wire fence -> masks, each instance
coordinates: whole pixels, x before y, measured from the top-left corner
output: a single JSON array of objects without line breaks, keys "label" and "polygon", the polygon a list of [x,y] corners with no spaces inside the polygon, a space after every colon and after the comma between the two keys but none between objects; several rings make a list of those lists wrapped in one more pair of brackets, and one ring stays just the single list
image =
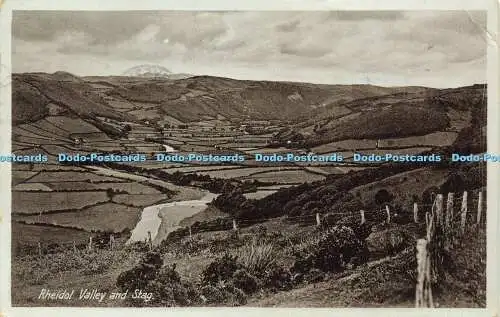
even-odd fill
[{"label": "wire fence", "polygon": [[[351,224],[356,222],[361,225],[367,222],[391,224],[398,217],[403,216],[409,222],[428,225],[429,218],[435,211],[437,202],[441,199],[446,206],[448,221],[455,222],[460,221],[462,227],[469,223],[474,223],[481,226],[486,218],[482,215],[484,202],[484,193],[481,189],[473,199],[466,191],[460,196],[450,192],[446,200],[439,193],[432,204],[427,204],[415,202],[403,210],[398,210],[388,205],[373,209],[366,210],[362,209],[357,212],[333,212],[325,214],[315,213],[305,215],[270,217],[251,219],[239,219],[227,217],[222,217],[211,221],[194,223],[188,226],[180,227],[169,233],[165,239],[180,239],[186,237],[191,237],[195,234],[219,231],[232,231],[237,233],[242,229],[272,221],[291,222],[295,224],[320,227],[334,225],[340,221],[345,220]],[[108,249],[114,249],[123,244],[117,240],[121,238],[121,234],[107,233],[90,233],[87,241],[75,241],[56,243],[46,243],[38,242],[37,251],[32,246],[29,253],[35,252],[40,255],[63,250],[71,250],[78,252],[83,250]],[[144,243],[148,248],[152,249],[155,238],[149,230],[147,236],[137,241],[127,241]],[[331,216],[333,218],[332,222],[328,221]]]},{"label": "wire fence", "polygon": [[[483,224],[483,216],[484,194],[482,190],[477,193],[477,198],[469,200],[467,190],[463,193],[460,199],[454,198],[454,193],[449,193],[446,200],[442,194],[437,195],[430,212],[426,212],[425,216],[426,222],[426,238],[418,239],[416,244],[417,254],[417,277],[415,307],[435,307],[433,296],[433,287],[439,283],[444,270],[443,265],[443,252],[454,248],[458,245],[457,242],[461,240],[466,230],[466,225],[471,224],[478,230]],[[459,212],[455,212],[457,209],[453,203],[460,201],[459,208]],[[469,212],[469,207],[475,207],[475,212],[471,210]]]}]

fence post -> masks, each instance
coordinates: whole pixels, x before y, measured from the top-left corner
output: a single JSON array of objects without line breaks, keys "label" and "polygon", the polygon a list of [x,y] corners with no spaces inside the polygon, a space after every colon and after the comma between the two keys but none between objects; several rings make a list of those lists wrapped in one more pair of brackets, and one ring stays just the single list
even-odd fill
[{"label": "fence post", "polygon": [[114,236],[112,233],[110,236],[110,242],[109,240],[110,245],[110,249],[113,250],[114,248]]},{"label": "fence post", "polygon": [[88,250],[91,251],[92,249],[92,236],[90,236],[89,239]]},{"label": "fence post", "polygon": [[417,223],[418,223],[418,206],[417,202],[414,202],[413,207],[414,222]]},{"label": "fence post", "polygon": [[386,207],[387,221],[388,225],[391,221],[391,218],[389,206],[387,204]]},{"label": "fence post", "polygon": [[427,240],[423,239],[418,239],[416,247],[417,251],[417,268],[418,276],[417,274],[416,297],[416,308],[425,307],[424,296],[424,285],[426,277],[425,270],[427,254]]},{"label": "fence post", "polygon": [[467,213],[467,203],[468,195],[467,191],[464,191],[462,199],[461,210],[461,228],[462,234],[465,230]]},{"label": "fence post", "polygon": [[450,192],[451,193],[448,193],[447,205],[446,209],[446,213],[445,218],[447,231],[450,227],[451,223],[453,219],[453,213],[454,193]]},{"label": "fence post", "polygon": [[321,224],[320,214],[318,213],[316,213],[316,225],[318,226],[322,225]]},{"label": "fence post", "polygon": [[237,231],[238,227],[237,229],[237,224],[236,219],[233,219],[232,222],[233,226],[233,230],[236,231]]},{"label": "fence post", "polygon": [[431,266],[430,257],[428,251],[428,246],[429,242],[425,239],[418,239],[416,249],[417,247],[417,271],[418,273],[416,289],[416,300],[415,304],[417,308],[428,307],[434,307],[433,303],[432,294],[430,274],[431,269],[430,264]]},{"label": "fence post", "polygon": [[481,221],[482,205],[483,197],[483,193],[481,190],[479,193],[478,199],[477,214],[477,218],[476,223],[479,225]]},{"label": "fence post", "polygon": [[38,242],[38,253],[41,258],[42,254],[41,242]]},{"label": "fence post", "polygon": [[364,224],[366,221],[365,216],[365,212],[364,210],[360,210],[361,220],[361,224]]},{"label": "fence post", "polygon": [[189,239],[192,240],[192,231],[191,226],[188,227],[189,233]]},{"label": "fence post", "polygon": [[435,210],[436,222],[436,226],[442,226],[443,224],[443,196],[442,194],[438,194],[436,197],[435,204],[436,208]]},{"label": "fence post", "polygon": [[152,246],[152,240],[151,231],[148,231],[148,242],[149,248],[151,251],[153,247]]},{"label": "fence post", "polygon": [[73,241],[73,251],[76,253],[77,252],[76,243],[77,242]]}]

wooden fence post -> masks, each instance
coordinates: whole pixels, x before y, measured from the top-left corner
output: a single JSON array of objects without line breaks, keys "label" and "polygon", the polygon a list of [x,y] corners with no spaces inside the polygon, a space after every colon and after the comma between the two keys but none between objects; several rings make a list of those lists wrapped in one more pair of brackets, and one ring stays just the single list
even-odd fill
[{"label": "wooden fence post", "polygon": [[427,246],[429,242],[425,239],[418,239],[416,249],[417,247],[417,273],[418,271],[416,290],[416,300],[415,304],[417,308],[429,307],[433,307],[432,293],[430,275],[430,266],[431,264]]},{"label": "wooden fence post", "polygon": [[442,194],[438,194],[436,197],[435,204],[436,207],[435,212],[436,222],[436,226],[442,226],[444,221],[443,220],[443,196]]},{"label": "wooden fence post", "polygon": [[386,206],[387,222],[388,225],[391,221],[391,218],[389,206],[387,204]]},{"label": "wooden fence post", "polygon": [[414,222],[417,223],[418,223],[418,206],[417,202],[414,202],[413,206],[413,210]]},{"label": "wooden fence post", "polygon": [[462,199],[461,210],[461,228],[462,234],[465,230],[467,213],[467,203],[468,195],[467,191],[464,191]]},{"label": "wooden fence post", "polygon": [[233,219],[232,222],[233,226],[233,230],[236,231],[237,231],[238,227],[237,229],[237,224],[236,219]]},{"label": "wooden fence post", "polygon": [[322,225],[321,224],[320,214],[318,213],[316,213],[316,225],[318,226]]},{"label": "wooden fence post", "polygon": [[38,242],[38,253],[41,258],[42,254],[41,242]]},{"label": "wooden fence post", "polygon": [[427,212],[426,215],[426,232],[427,242],[430,243],[434,240],[434,234],[436,223],[436,219],[433,212],[432,214]]},{"label": "wooden fence post", "polygon": [[448,195],[446,210],[445,220],[446,222],[446,226],[447,230],[449,229],[453,220],[453,209],[454,197],[454,193],[450,192]]},{"label": "wooden fence post", "polygon": [[73,241],[73,251],[76,253],[77,252],[76,243],[77,242]]},{"label": "wooden fence post", "polygon": [[416,308],[425,307],[424,294],[424,286],[426,277],[425,272],[426,261],[427,253],[427,240],[423,239],[418,239],[416,247],[417,251],[417,270],[418,276],[417,274],[416,297]]},{"label": "wooden fence post", "polygon": [[483,197],[483,193],[481,190],[478,195],[478,199],[477,214],[477,218],[476,223],[479,225],[481,221],[482,207]]},{"label": "wooden fence post", "polygon": [[90,236],[89,239],[88,250],[91,251],[92,249],[92,236]]},{"label": "wooden fence post", "polygon": [[365,212],[364,210],[360,210],[361,220],[361,224],[364,224],[366,221],[365,216]]},{"label": "wooden fence post", "polygon": [[152,240],[151,231],[148,231],[148,241],[149,249],[152,250],[153,248],[152,244]]},{"label": "wooden fence post", "polygon": [[114,236],[112,233],[110,236],[110,242],[109,240],[110,248],[112,251],[114,248]]},{"label": "wooden fence post", "polygon": [[189,232],[189,237],[191,241],[192,239],[192,230],[190,225],[188,228]]}]

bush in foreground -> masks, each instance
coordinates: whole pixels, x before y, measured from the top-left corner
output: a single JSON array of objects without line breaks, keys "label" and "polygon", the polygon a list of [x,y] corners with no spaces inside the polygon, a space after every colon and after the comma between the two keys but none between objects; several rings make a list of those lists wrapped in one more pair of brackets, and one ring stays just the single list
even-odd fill
[{"label": "bush in foreground", "polygon": [[123,272],[119,275],[116,284],[123,291],[133,292],[140,289],[143,293],[152,293],[152,298],[146,300],[142,298],[134,299],[128,296],[127,300],[130,305],[135,307],[150,306],[160,306],[164,307],[181,306],[190,306],[198,304],[201,300],[200,296],[193,285],[182,281],[174,266],[163,266],[163,261],[159,252],[148,252],[135,267],[127,271]]},{"label": "bush in foreground", "polygon": [[358,238],[352,229],[344,226],[336,226],[322,234],[317,241],[315,245],[311,245],[308,249],[302,250],[296,254],[297,258],[291,270],[298,273],[307,273],[312,269],[318,269],[327,272],[339,272],[346,268],[347,264],[352,264],[356,265],[367,261],[368,254],[368,250],[364,242]]}]

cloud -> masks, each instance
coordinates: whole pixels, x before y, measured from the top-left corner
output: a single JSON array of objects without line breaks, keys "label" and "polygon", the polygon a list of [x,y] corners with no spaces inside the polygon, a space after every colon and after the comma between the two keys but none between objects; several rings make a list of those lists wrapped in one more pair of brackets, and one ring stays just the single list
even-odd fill
[{"label": "cloud", "polygon": [[15,71],[47,71],[57,67],[79,74],[99,74],[120,73],[129,65],[155,62],[179,72],[203,72],[231,77],[326,82],[357,80],[370,73],[377,78],[387,78],[386,84],[393,84],[395,80],[407,82],[409,73],[416,80],[428,80],[431,72],[438,82],[448,83],[451,77],[458,83],[484,81],[484,69],[474,69],[484,67],[486,51],[485,31],[486,12],[474,11],[307,11],[257,12],[129,11],[123,12],[15,11],[13,18],[13,67]]}]

